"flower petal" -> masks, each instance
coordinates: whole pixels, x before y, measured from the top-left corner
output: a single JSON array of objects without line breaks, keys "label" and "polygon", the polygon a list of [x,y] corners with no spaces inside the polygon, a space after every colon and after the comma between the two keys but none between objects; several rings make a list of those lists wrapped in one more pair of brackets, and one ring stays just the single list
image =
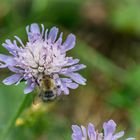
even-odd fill
[{"label": "flower petal", "polygon": [[40,34],[40,29],[37,23],[33,23],[32,25],[31,23],[30,30],[32,33],[36,33]]},{"label": "flower petal", "polygon": [[58,48],[59,48],[62,42],[62,40],[63,32],[61,32],[59,37],[55,43],[57,47]]},{"label": "flower petal", "polygon": [[78,71],[82,69],[86,68],[86,65],[82,64],[77,64],[79,65],[75,65],[69,68],[71,72]]},{"label": "flower petal", "polygon": [[86,65],[82,64],[80,64],[72,66],[67,69],[66,73],[69,73],[81,70],[82,69],[86,68]]},{"label": "flower petal", "polygon": [[82,139],[84,138],[78,135],[72,134],[72,140],[85,140],[87,139]]},{"label": "flower petal", "polygon": [[69,93],[69,89],[67,87],[65,82],[61,82],[61,88],[64,93],[64,94],[68,95]]},{"label": "flower petal", "polygon": [[11,66],[15,64],[15,62],[12,56],[11,56],[0,54],[0,62],[3,62],[1,63],[0,64],[0,68],[4,68],[8,66]]},{"label": "flower petal", "polygon": [[20,43],[22,47],[25,47],[21,39],[17,36],[15,36],[15,37],[19,43]]},{"label": "flower petal", "polygon": [[112,140],[116,140],[120,138],[124,135],[124,131],[122,131],[117,133],[113,136]]},{"label": "flower petal", "polygon": [[85,83],[86,81],[87,80],[80,75],[81,74],[76,73],[70,73],[66,74],[63,75],[69,76],[72,80],[73,80],[78,83],[83,85],[87,84]]},{"label": "flower petal", "polygon": [[72,81],[71,79],[67,78],[60,78],[62,82],[69,83],[73,82]]},{"label": "flower petal", "polygon": [[82,137],[82,133],[81,128],[77,125],[72,125],[73,134],[74,132],[77,136],[78,135]]},{"label": "flower petal", "polygon": [[86,129],[84,126],[81,126],[81,127],[83,134],[84,137],[87,138],[87,134]]},{"label": "flower petal", "polygon": [[94,140],[95,139],[96,140],[96,132],[93,124],[89,123],[88,128],[88,135],[90,139],[92,138]]},{"label": "flower petal", "polygon": [[109,121],[104,123],[103,125],[104,133],[104,137],[108,137],[106,138],[111,137],[112,137],[112,136],[114,133],[116,129],[116,123],[112,120]]},{"label": "flower petal", "polygon": [[[40,29],[37,23],[33,23],[33,25],[32,23],[30,27],[28,26],[27,25],[26,29],[28,36],[28,38],[30,42],[33,42],[37,40],[41,39],[42,36],[40,32]],[[29,31],[29,29],[30,29],[30,30]]]},{"label": "flower petal", "polygon": [[66,66],[70,66],[78,63],[79,61],[79,59],[74,59],[70,57],[68,58],[67,59],[67,64],[64,65]]},{"label": "flower petal", "polygon": [[25,72],[24,71],[23,69],[10,66],[9,67],[8,66],[9,70],[13,71],[11,72],[20,73],[20,74]]},{"label": "flower petal", "polygon": [[1,45],[9,51],[9,53],[10,53],[15,56],[16,56],[18,51],[20,51],[20,48],[17,46],[16,41],[15,39],[13,43],[8,39],[5,41],[6,42]]},{"label": "flower petal", "polygon": [[36,85],[34,84],[36,83],[34,83],[30,80],[27,81],[27,86],[24,90],[24,94],[27,94],[33,91]]},{"label": "flower petal", "polygon": [[86,68],[86,65],[82,64],[78,64],[73,66],[72,66],[68,68],[62,68],[60,72],[62,74],[72,73],[76,71],[78,71],[82,69]]},{"label": "flower petal", "polygon": [[44,31],[45,29],[43,24],[41,24],[42,30],[41,35],[43,36],[44,35]]},{"label": "flower petal", "polygon": [[53,43],[54,43],[57,37],[58,32],[58,28],[54,27],[52,28],[51,29],[48,36],[48,40],[52,41],[50,42]]},{"label": "flower petal", "polygon": [[75,35],[71,34],[69,34],[66,40],[62,46],[62,52],[65,52],[72,49],[75,45],[76,39]]},{"label": "flower petal", "polygon": [[74,83],[66,83],[67,87],[72,88],[70,89],[74,89],[78,88],[78,84]]},{"label": "flower petal", "polygon": [[20,74],[15,74],[3,80],[3,83],[7,85],[10,85],[15,84],[19,82],[19,80],[22,80],[20,79],[24,76]]}]

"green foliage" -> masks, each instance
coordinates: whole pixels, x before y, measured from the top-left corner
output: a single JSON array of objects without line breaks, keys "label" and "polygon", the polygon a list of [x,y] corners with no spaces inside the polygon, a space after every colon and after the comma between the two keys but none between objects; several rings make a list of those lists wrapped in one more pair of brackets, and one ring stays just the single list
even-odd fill
[{"label": "green foliage", "polygon": [[[138,40],[140,31],[140,16],[139,1],[124,0],[114,1],[109,0],[102,3],[109,9],[107,14],[107,18],[105,22],[108,25],[94,25],[93,18],[89,18],[93,13],[86,13],[84,9],[91,1],[77,0],[67,0],[69,1],[61,0],[26,0],[22,1],[14,0],[15,1],[8,0],[4,1],[0,0],[1,3],[0,8],[0,38],[1,44],[5,39],[9,38],[13,40],[13,36],[17,35],[23,39],[23,42],[26,42],[25,26],[33,22],[43,23],[47,27],[58,26],[64,33],[64,37],[67,33],[74,32],[77,36],[78,40],[75,48],[69,53],[73,56],[80,58],[81,62],[87,65],[87,67],[82,73],[88,80],[86,86],[80,87],[76,90],[72,90],[70,96],[67,96],[51,104],[44,104],[35,109],[32,104],[33,97],[32,94],[28,95],[23,95],[23,90],[25,86],[23,83],[16,86],[7,86],[1,83],[0,84],[0,137],[4,136],[2,140],[14,140],[32,140],[30,139],[39,140],[71,140],[71,124],[75,123],[86,124],[89,122],[96,122],[97,126],[106,120],[111,118],[120,122],[122,122],[122,127],[125,128],[133,135],[140,131],[140,111],[139,106],[140,92],[140,74],[139,57],[133,57],[133,52],[138,55],[140,43]],[[133,45],[139,46],[125,58],[126,60],[130,59],[132,63],[127,63],[127,61],[123,60],[125,54],[121,54],[123,49],[119,46],[126,48],[126,54]],[[129,33],[129,37],[126,36],[126,44],[119,40],[124,31]],[[0,70],[1,74],[1,80],[11,74],[6,70]],[[2,47],[0,47],[0,53],[7,53],[7,51]],[[118,52],[117,57],[112,57],[116,49]],[[106,42],[110,42],[111,48],[106,47]],[[116,45],[113,41],[112,36],[115,36],[115,37],[115,41],[118,40]],[[121,35],[116,36],[116,30],[119,30]],[[108,33],[108,30],[112,33],[107,39]],[[101,48],[98,49],[98,44],[102,44]],[[95,41],[95,45],[90,45]],[[93,4],[98,2],[95,0]],[[122,60],[121,63],[117,60]],[[96,11],[98,14],[98,7]],[[91,42],[90,39],[90,34],[91,36]]]},{"label": "green foliage", "polygon": [[132,0],[122,0],[124,1],[119,1],[117,5],[116,6],[116,2],[114,7],[113,5],[112,13],[111,11],[110,14],[111,12],[110,17],[111,15],[110,20],[109,18],[111,24],[117,29],[126,31],[132,33],[133,31],[134,35],[136,32],[136,34],[140,34],[140,17],[139,15],[140,11],[140,7],[139,9],[140,4],[138,0],[130,1]]}]

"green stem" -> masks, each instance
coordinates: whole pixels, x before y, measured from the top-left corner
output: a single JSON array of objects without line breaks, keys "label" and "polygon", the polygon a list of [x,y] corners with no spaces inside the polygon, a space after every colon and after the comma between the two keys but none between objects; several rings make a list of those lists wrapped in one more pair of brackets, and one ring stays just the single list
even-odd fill
[{"label": "green stem", "polygon": [[14,126],[16,121],[16,120],[19,116],[23,110],[26,104],[28,96],[26,95],[25,95],[18,109],[13,117],[12,119],[11,117],[11,119],[7,125],[2,133],[1,137],[0,138],[2,140],[6,140],[6,139],[8,135],[8,134]]}]

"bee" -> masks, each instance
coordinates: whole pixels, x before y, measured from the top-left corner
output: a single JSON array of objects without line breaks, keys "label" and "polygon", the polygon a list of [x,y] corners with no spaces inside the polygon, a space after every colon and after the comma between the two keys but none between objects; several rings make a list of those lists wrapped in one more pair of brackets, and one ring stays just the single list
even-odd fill
[{"label": "bee", "polygon": [[47,75],[45,76],[39,80],[38,86],[39,88],[39,93],[35,99],[33,103],[35,104],[39,101],[40,103],[41,101],[46,102],[54,101],[56,99],[57,95],[57,90],[59,87],[55,85],[54,79],[49,75]]}]

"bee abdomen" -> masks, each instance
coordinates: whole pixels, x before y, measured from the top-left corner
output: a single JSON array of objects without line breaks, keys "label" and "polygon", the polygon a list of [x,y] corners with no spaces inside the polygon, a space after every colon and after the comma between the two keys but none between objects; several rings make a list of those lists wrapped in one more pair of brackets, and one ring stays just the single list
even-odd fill
[{"label": "bee abdomen", "polygon": [[46,91],[44,96],[47,98],[50,98],[54,96],[54,95],[53,91]]}]

